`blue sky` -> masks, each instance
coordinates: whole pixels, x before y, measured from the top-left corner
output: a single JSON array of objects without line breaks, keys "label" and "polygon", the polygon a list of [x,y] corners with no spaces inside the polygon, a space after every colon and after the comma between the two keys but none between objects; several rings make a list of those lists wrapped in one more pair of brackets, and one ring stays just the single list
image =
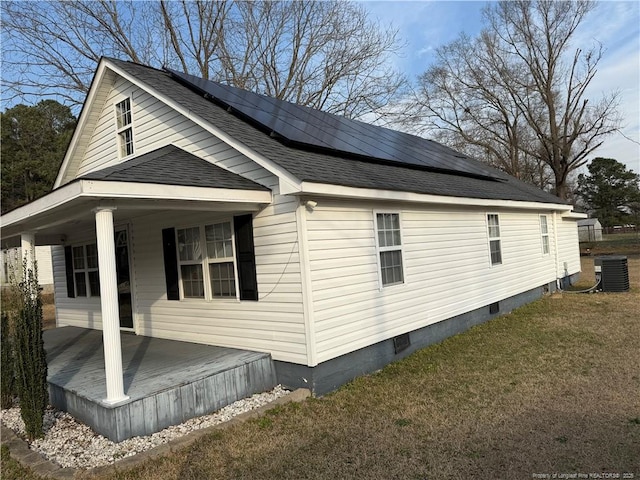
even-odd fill
[{"label": "blue sky", "polygon": [[[601,43],[606,50],[599,66],[599,70],[588,91],[588,97],[595,101],[604,94],[618,89],[621,95],[620,112],[623,117],[622,134],[616,134],[606,139],[604,144],[592,155],[614,158],[632,168],[636,173],[640,172],[640,144],[640,123],[640,2],[601,1],[585,20],[576,33],[573,47],[591,47],[595,41]],[[401,55],[395,60],[397,67],[412,79],[425,70],[433,58],[433,51],[439,46],[454,40],[462,31],[472,36],[480,32],[482,7],[487,3],[479,1],[368,1],[362,2],[373,18],[377,18],[383,23],[390,23],[399,30],[399,34],[406,44]],[[628,140],[624,135],[636,141]]]}]

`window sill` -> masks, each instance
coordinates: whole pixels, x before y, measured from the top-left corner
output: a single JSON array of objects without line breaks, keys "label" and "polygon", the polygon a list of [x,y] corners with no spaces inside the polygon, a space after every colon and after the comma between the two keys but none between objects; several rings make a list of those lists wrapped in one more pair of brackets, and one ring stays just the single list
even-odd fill
[{"label": "window sill", "polygon": [[382,285],[379,287],[379,291],[381,292],[398,289],[398,288],[406,285],[406,281],[402,281],[404,282],[400,282],[391,284]]},{"label": "window sill", "polygon": [[196,303],[240,303],[240,299],[236,297],[232,298],[215,297],[210,299],[204,298],[180,298],[179,302]]}]

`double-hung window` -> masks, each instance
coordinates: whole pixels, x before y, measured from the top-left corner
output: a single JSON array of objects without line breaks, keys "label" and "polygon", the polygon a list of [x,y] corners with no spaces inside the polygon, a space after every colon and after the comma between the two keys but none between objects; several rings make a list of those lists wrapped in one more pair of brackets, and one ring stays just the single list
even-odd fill
[{"label": "double-hung window", "polygon": [[88,244],[90,245],[75,246],[72,248],[73,262],[73,268],[75,287],[75,295],[78,297],[83,297],[100,296],[100,289],[97,246],[96,244]]},{"label": "double-hung window", "polygon": [[498,265],[502,263],[501,240],[500,235],[499,214],[488,214],[487,217],[490,254],[491,265]]},{"label": "double-hung window", "polygon": [[205,294],[204,289],[204,280],[202,260],[203,256],[202,254],[200,228],[198,227],[191,227],[177,230],[180,269],[182,284],[182,291],[184,298],[204,298]]},{"label": "double-hung window", "polygon": [[183,298],[236,298],[236,276],[233,233],[230,222],[218,223],[184,228],[176,230],[182,294]]},{"label": "double-hung window", "polygon": [[546,215],[540,215],[540,224],[542,244],[542,251],[544,255],[549,254],[550,250],[549,241],[549,237],[547,217]]},{"label": "double-hung window", "polygon": [[214,297],[236,297],[234,261],[233,240],[230,222],[225,222],[217,224],[205,226],[205,233],[207,245],[207,258],[211,288],[211,295]]},{"label": "double-hung window", "polygon": [[133,155],[134,151],[132,122],[131,103],[130,98],[126,98],[126,99],[116,104],[115,108],[116,112],[116,122],[118,141],[119,141],[120,157],[122,158]]},{"label": "double-hung window", "polygon": [[381,283],[383,287],[391,285],[400,284],[404,282],[404,278],[402,256],[402,245],[399,213],[376,213],[377,244]]}]

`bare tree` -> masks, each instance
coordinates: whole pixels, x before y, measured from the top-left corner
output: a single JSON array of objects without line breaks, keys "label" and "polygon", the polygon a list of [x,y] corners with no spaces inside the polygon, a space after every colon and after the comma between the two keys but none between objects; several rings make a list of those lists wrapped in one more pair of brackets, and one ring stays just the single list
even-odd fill
[{"label": "bare tree", "polygon": [[616,130],[620,120],[616,111],[618,96],[615,92],[595,102],[590,102],[585,92],[596,73],[603,49],[599,45],[588,50],[572,49],[570,42],[577,28],[594,5],[590,2],[581,0],[569,2],[513,0],[490,5],[483,11],[487,26],[477,38],[462,36],[454,42],[437,49],[437,60],[420,78],[420,86],[416,99],[417,109],[410,118],[411,122],[419,121],[423,128],[438,132],[439,139],[455,146],[468,145],[467,150],[515,176],[544,188],[552,178],[553,191],[561,198],[568,198],[568,174],[586,163],[588,155],[601,145],[605,137]]},{"label": "bare tree", "polygon": [[314,1],[276,2],[222,1],[210,2],[185,0],[150,2],[97,0],[71,2],[2,2],[3,44],[3,93],[6,98],[31,94],[50,95],[78,105],[88,90],[96,63],[101,56],[112,56],[154,66],[166,65],[184,71],[301,104],[353,117],[376,109],[400,93],[407,82],[401,74],[388,67],[388,58],[400,49],[396,31],[371,21],[362,5],[340,1],[320,2]]},{"label": "bare tree", "polygon": [[159,6],[162,22],[168,36],[165,51],[164,64],[175,66],[185,72],[192,72],[198,74],[204,78],[209,78],[210,73],[220,61],[219,51],[224,41],[225,23],[230,11],[230,3],[222,1],[202,2],[196,2],[184,0],[178,1],[169,1],[161,0]]}]

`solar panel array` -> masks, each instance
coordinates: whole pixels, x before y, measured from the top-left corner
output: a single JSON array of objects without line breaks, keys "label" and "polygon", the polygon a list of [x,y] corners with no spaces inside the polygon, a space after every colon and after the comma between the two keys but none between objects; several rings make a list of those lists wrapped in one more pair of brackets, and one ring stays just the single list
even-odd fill
[{"label": "solar panel array", "polygon": [[299,146],[355,155],[359,157],[412,165],[430,169],[491,178],[496,177],[482,165],[455,151],[436,142],[412,135],[358,121],[214,82],[167,68],[166,70],[175,78],[254,121],[265,129]]}]

